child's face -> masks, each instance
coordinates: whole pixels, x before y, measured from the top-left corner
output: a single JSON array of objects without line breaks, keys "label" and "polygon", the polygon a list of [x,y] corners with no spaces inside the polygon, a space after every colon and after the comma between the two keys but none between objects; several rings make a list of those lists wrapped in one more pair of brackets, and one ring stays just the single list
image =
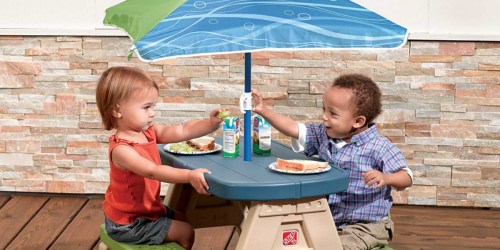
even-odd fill
[{"label": "child's face", "polygon": [[356,118],[351,106],[350,100],[353,93],[351,89],[334,87],[330,87],[323,96],[323,116],[322,114],[323,124],[326,128],[327,135],[331,138],[346,139],[350,139],[355,131]]},{"label": "child's face", "polygon": [[146,91],[138,91],[134,93],[131,97],[123,101],[118,105],[116,118],[117,118],[118,130],[127,130],[131,131],[140,132],[145,130],[151,125],[156,114],[156,112],[154,109],[157,102],[158,95],[158,91],[153,88]]}]

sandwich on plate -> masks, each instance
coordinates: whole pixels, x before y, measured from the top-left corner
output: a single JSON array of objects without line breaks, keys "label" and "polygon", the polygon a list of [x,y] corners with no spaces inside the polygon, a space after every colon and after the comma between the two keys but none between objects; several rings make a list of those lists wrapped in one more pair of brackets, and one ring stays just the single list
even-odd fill
[{"label": "sandwich on plate", "polygon": [[290,171],[310,171],[314,170],[323,169],[327,167],[328,166],[328,162],[323,162],[311,160],[286,160],[278,158],[276,162],[276,168],[278,169]]},{"label": "sandwich on plate", "polygon": [[213,137],[207,136],[202,136],[204,137],[195,138],[187,141],[187,144],[198,151],[207,151],[214,150],[215,146],[215,140]]}]

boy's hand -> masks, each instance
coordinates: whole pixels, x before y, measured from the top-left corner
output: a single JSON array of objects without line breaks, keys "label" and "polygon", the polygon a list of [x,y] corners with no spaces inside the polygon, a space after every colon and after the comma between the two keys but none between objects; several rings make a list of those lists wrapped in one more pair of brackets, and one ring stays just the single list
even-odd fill
[{"label": "boy's hand", "polygon": [[254,105],[253,111],[258,114],[261,114],[262,111],[267,108],[264,103],[263,100],[263,98],[261,94],[258,90],[252,89],[252,98]]},{"label": "boy's hand", "polygon": [[374,188],[379,188],[387,185],[386,179],[384,174],[377,170],[370,170],[362,174],[362,176],[364,179],[365,183],[367,187],[370,187],[375,184]]},{"label": "boy's hand", "polygon": [[191,170],[189,174],[189,182],[196,191],[201,194],[210,195],[207,191],[209,188],[204,176],[205,173],[210,173],[208,169],[201,168],[199,169]]}]

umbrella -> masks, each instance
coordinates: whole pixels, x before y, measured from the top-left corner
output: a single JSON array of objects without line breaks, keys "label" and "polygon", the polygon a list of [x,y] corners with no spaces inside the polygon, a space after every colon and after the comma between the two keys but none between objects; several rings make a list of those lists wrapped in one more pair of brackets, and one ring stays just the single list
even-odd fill
[{"label": "umbrella", "polygon": [[191,0],[127,0],[107,9],[104,23],[116,26],[126,31],[134,42],[129,58],[134,51],[143,61],[155,61],[171,57],[241,52],[245,52],[245,89],[240,99],[240,107],[244,114],[244,160],[251,160],[250,122],[251,118],[251,52],[261,50],[290,50],[374,48],[395,48],[404,45],[408,34],[406,29],[363,7],[347,0],[213,0],[209,1]]}]

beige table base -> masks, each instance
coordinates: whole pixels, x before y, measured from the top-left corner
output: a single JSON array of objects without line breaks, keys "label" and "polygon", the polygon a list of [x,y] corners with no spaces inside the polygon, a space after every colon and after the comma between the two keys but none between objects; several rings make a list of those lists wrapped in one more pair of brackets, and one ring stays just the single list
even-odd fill
[{"label": "beige table base", "polygon": [[248,214],[241,227],[242,232],[236,249],[240,250],[247,249],[271,249],[275,250],[286,249],[342,249],[335,225],[330,212],[329,207],[325,198],[305,198],[300,200],[282,201],[252,202]]},{"label": "beige table base", "polygon": [[307,198],[295,200],[277,201],[258,201],[246,202],[228,201],[212,196],[199,195],[188,185],[171,185],[165,199],[165,204],[178,211],[184,212],[188,220],[195,228],[202,227],[229,225],[240,226],[241,232],[236,250],[286,250],[291,249],[295,250],[314,249],[318,250],[329,249],[336,250],[342,248],[335,225],[325,198]]}]

